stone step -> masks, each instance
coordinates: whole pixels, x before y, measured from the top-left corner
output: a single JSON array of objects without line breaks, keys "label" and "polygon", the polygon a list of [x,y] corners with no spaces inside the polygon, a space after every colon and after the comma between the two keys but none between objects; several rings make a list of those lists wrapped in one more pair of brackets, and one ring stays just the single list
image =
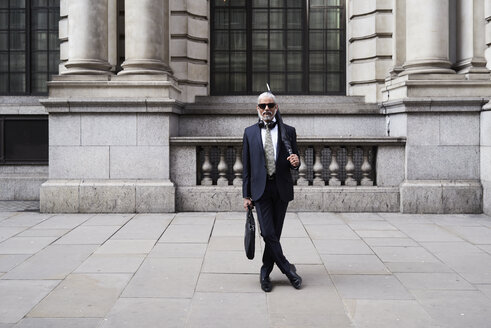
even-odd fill
[{"label": "stone step", "polygon": [[[368,104],[364,102],[364,97],[356,96],[275,96],[281,111],[286,114],[296,115],[341,114],[347,115],[360,114],[380,114],[381,112],[377,104]],[[205,97],[196,97],[196,102],[186,105],[182,114],[216,114],[227,115],[248,114],[255,115],[255,105],[257,101],[257,96],[209,96]]]}]

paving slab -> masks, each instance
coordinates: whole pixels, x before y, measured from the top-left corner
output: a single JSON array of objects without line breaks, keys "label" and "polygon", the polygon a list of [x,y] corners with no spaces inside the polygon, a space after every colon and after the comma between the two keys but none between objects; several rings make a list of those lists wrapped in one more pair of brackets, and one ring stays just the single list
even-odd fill
[{"label": "paving slab", "polygon": [[247,259],[244,251],[207,251],[204,260],[202,272],[213,273],[258,273],[262,264],[260,250],[256,249],[256,254],[253,260]]},{"label": "paving slab", "polygon": [[53,242],[58,238],[56,237],[11,237],[11,238],[1,243],[0,244],[0,254],[33,254],[38,252]]},{"label": "paving slab", "polygon": [[440,262],[435,256],[422,247],[372,247],[372,249],[379,258],[384,262]]},{"label": "paving slab", "polygon": [[0,280],[0,308],[0,323],[16,323],[20,320],[39,302],[58,285],[60,281],[54,280]]},{"label": "paving slab", "polygon": [[407,235],[400,231],[394,230],[358,230],[357,229],[356,234],[364,239],[371,238],[407,238]]},{"label": "paving slab", "polygon": [[373,255],[322,255],[322,260],[327,270],[331,274],[389,274],[390,272],[377,256]]},{"label": "paving slab", "polygon": [[308,238],[308,235],[302,223],[299,219],[291,219],[289,220],[285,220],[283,227],[281,236],[282,238],[287,237],[299,237]]},{"label": "paving slab", "polygon": [[[178,242],[189,243],[207,243],[210,237],[212,226],[206,225],[186,225],[170,225],[164,233],[159,240],[159,242],[169,242],[174,243]],[[244,228],[242,224],[242,230],[242,234]]]},{"label": "paving slab", "polygon": [[309,224],[309,225],[320,224],[340,224],[344,225],[345,223],[343,219],[340,215],[336,213],[322,212],[301,212],[297,214],[299,218],[304,225]]},{"label": "paving slab", "polygon": [[94,226],[106,226],[104,225],[111,226],[122,226],[132,218],[136,215],[132,214],[98,214],[96,215],[95,215],[91,218],[83,223],[82,225],[87,226],[85,225]]},{"label": "paving slab", "polygon": [[50,245],[10,271],[1,278],[4,279],[63,279],[74,270],[92,253],[96,250],[97,245]]},{"label": "paving slab", "polygon": [[25,318],[20,321],[14,328],[98,328],[103,320],[102,318]]},{"label": "paving slab", "polygon": [[381,220],[377,221],[358,221],[350,222],[349,221],[348,226],[355,231],[366,231],[375,230],[384,231],[386,230],[393,231],[397,230],[397,228],[391,224],[385,221],[379,221]]},{"label": "paving slab", "polygon": [[91,318],[104,317],[113,306],[131,277],[129,274],[71,274],[54,290],[36,306],[33,310],[29,312],[28,317],[61,318],[77,318],[84,317]]},{"label": "paving slab", "polygon": [[[243,237],[244,233],[245,221],[235,220],[216,220],[213,227],[213,236],[228,236]],[[257,220],[256,223],[257,225]]]},{"label": "paving slab", "polygon": [[452,226],[447,228],[448,230],[453,232],[460,237],[465,240],[473,244],[484,244],[491,245],[491,228],[485,227],[478,227],[460,226],[456,227]]},{"label": "paving slab", "polygon": [[311,239],[315,240],[316,239],[342,239],[355,240],[360,239],[356,233],[346,225],[319,225],[317,224],[315,225],[306,224],[304,225]]},{"label": "paving slab", "polygon": [[51,214],[27,213],[21,213],[19,214],[0,221],[0,227],[30,227],[38,224],[48,219],[54,215]]},{"label": "paving slab", "polygon": [[491,245],[477,245],[477,247],[478,247],[489,254],[491,254]]},{"label": "paving slab", "polygon": [[110,239],[97,249],[96,254],[148,254],[152,249],[155,244],[155,240],[116,240]]},{"label": "paving slab", "polygon": [[333,281],[342,298],[355,299],[369,299],[390,300],[394,300],[415,299],[402,284],[392,275],[331,275]]},{"label": "paving slab", "polygon": [[33,229],[72,229],[76,227],[91,218],[95,214],[60,214],[51,217],[43,222],[36,225]]},{"label": "paving slab", "polygon": [[101,245],[113,235],[121,226],[79,226],[72,230],[61,238],[57,240],[55,244],[78,245]]},{"label": "paving slab", "polygon": [[475,284],[477,285],[473,285],[478,289],[485,295],[489,298],[491,299],[491,284]]},{"label": "paving slab", "polygon": [[208,244],[202,243],[157,243],[150,253],[149,252],[148,257],[179,258],[203,258],[207,249]]},{"label": "paving slab", "polygon": [[26,229],[25,227],[0,227],[0,242],[2,242],[13,236],[14,236],[20,233]]},{"label": "paving slab", "polygon": [[[215,217],[218,221],[218,219],[237,220],[241,220],[245,222],[246,216],[246,211],[244,210],[245,211],[235,212],[218,212]],[[256,213],[254,210],[254,216],[257,217]],[[188,215],[185,213],[183,213],[183,215]]]},{"label": "paving slab", "polygon": [[435,242],[439,241],[444,242],[458,242],[463,240],[455,234],[449,231],[444,228],[434,224],[401,224],[397,226],[399,230],[411,238],[418,242],[424,242],[428,241]]},{"label": "paving slab", "polygon": [[464,227],[481,226],[482,224],[482,216],[477,217],[473,215],[456,215],[442,214],[440,215],[431,215],[426,217],[433,223],[442,226],[460,226]]},{"label": "paving slab", "polygon": [[145,258],[145,254],[93,254],[88,258],[73,271],[76,273],[135,273],[138,269]]},{"label": "paving slab", "polygon": [[376,246],[400,246],[404,247],[411,246],[419,246],[419,244],[413,240],[409,238],[405,237],[394,238],[388,237],[389,238],[379,237],[372,237],[374,238],[368,237],[366,237],[362,239],[365,243],[371,247]]},{"label": "paving slab", "polygon": [[433,290],[476,290],[476,288],[470,284],[461,276],[455,273],[395,273],[395,275],[406,288],[410,290],[418,289]]},{"label": "paving slab", "polygon": [[60,237],[64,235],[70,231],[71,230],[65,229],[35,229],[32,228],[25,230],[17,235],[17,237]]},{"label": "paving slab", "polygon": [[344,255],[352,254],[356,254],[360,255],[365,254],[373,254],[373,252],[364,241],[360,240],[335,240],[317,239],[312,241],[316,249],[319,254],[346,254]]},{"label": "paving slab", "polygon": [[123,292],[122,297],[163,297],[186,298],[192,298],[200,271],[202,262],[202,259],[186,258],[147,258],[143,263]]},{"label": "paving slab", "polygon": [[[208,246],[208,250],[213,251],[221,251],[219,250],[228,251],[244,251],[244,236],[218,236],[212,235],[209,241]],[[256,233],[256,248],[260,247],[259,242],[260,237]]]},{"label": "paving slab", "polygon": [[152,298],[120,298],[116,303],[102,323],[101,328],[123,328],[146,327],[169,327],[176,328],[180,327],[184,328],[190,311],[191,299],[174,299]]},{"label": "paving slab", "polygon": [[455,272],[445,264],[440,262],[385,262],[386,267],[387,267],[391,273],[402,272],[427,273],[434,273],[443,272],[441,273],[450,272]]},{"label": "paving slab", "polygon": [[[191,213],[178,213],[174,218],[172,221],[172,224],[197,224],[212,225],[215,221],[215,216],[213,215],[195,215]],[[243,219],[245,220],[245,216]]]},{"label": "paving slab", "polygon": [[268,320],[266,297],[264,293],[214,293],[196,292],[192,300],[191,311],[186,327],[193,328],[227,328],[231,327],[238,328],[245,328],[254,327],[256,328],[269,327]]},{"label": "paving slab", "polygon": [[0,220],[2,220],[8,218],[12,216],[20,214],[18,213],[20,212],[10,211],[0,211]]},{"label": "paving slab", "polygon": [[381,221],[385,219],[378,213],[364,212],[351,212],[349,213],[339,213],[342,218],[348,223],[350,222],[363,221],[376,221],[378,220]]},{"label": "paving slab", "polygon": [[11,255],[0,255],[0,272],[7,272],[11,270],[18,265],[23,262],[28,258],[32,256],[31,254],[15,254]]},{"label": "paving slab", "polygon": [[196,288],[196,292],[207,292],[250,293],[265,293],[260,289],[259,278],[259,273],[253,274],[233,274],[211,273],[204,273],[200,274]]},{"label": "paving slab", "polygon": [[319,255],[310,238],[289,238],[281,237],[281,243],[284,255],[285,255],[289,262],[297,264],[322,264],[322,261]]},{"label": "paving slab", "polygon": [[[296,266],[298,274],[302,277],[303,281],[302,285],[304,289],[319,286],[334,288],[332,281],[324,265],[310,265],[298,264]],[[281,273],[277,267],[275,267],[272,272],[270,276],[273,283],[273,286],[278,285],[290,286],[290,283],[284,274]]]},{"label": "paving slab", "polygon": [[412,292],[418,301],[423,307],[437,323],[446,328],[479,327],[489,327],[490,319],[489,310],[491,307],[491,299],[487,298],[479,291],[449,291],[417,290]]},{"label": "paving slab", "polygon": [[117,239],[126,240],[130,239],[147,240],[157,240],[164,232],[168,227],[174,216],[173,214],[140,214],[142,215],[137,215],[130,221],[123,226],[111,239]]},{"label": "paving slab", "polygon": [[438,325],[417,301],[409,300],[364,300],[348,299],[344,301],[350,317],[355,324],[357,328],[380,328],[384,327],[411,328],[444,328]]}]

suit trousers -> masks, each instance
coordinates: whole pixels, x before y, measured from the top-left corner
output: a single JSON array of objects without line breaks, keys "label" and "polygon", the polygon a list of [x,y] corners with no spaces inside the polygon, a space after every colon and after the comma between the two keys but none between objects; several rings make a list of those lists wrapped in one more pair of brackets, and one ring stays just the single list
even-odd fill
[{"label": "suit trousers", "polygon": [[282,200],[279,195],[275,180],[267,180],[264,193],[259,200],[255,201],[256,210],[261,230],[261,235],[265,243],[265,247],[262,260],[263,264],[261,271],[262,276],[268,276],[273,268],[275,262],[282,273],[286,273],[290,271],[290,264],[283,254],[282,248],[280,243],[280,239],[288,203]]}]

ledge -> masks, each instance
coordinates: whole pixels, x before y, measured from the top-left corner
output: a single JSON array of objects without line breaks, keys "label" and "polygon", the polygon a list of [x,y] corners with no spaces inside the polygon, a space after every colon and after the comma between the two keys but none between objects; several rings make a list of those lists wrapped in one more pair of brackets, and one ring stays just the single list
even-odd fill
[{"label": "ledge", "polygon": [[454,112],[479,112],[483,110],[483,106],[489,101],[489,98],[481,97],[420,97],[408,97],[406,98],[380,103],[379,107],[382,112],[386,110],[387,114],[404,113],[412,112],[417,113]]},{"label": "ledge", "polygon": [[[405,145],[406,141],[406,137],[310,137],[297,137],[297,144],[319,144],[342,145],[363,145],[367,146],[374,145]],[[242,137],[170,137],[170,144],[175,146],[184,145],[220,145],[224,144],[237,145],[242,144]]]}]

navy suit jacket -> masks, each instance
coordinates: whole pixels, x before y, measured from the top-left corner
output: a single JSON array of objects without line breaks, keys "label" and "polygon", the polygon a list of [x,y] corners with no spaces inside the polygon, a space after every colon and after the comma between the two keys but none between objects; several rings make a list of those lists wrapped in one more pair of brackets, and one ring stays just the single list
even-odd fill
[{"label": "navy suit jacket", "polygon": [[[243,164],[243,198],[250,198],[254,201],[260,199],[264,192],[266,184],[267,174],[266,163],[261,134],[261,129],[257,123],[245,129],[243,139],[243,152],[242,156]],[[278,126],[277,158],[276,159],[276,177],[275,181],[281,199],[286,202],[293,200],[293,181],[290,169],[298,169],[298,167],[292,167],[287,158],[289,154],[282,141],[281,130]],[[298,155],[295,128],[284,124],[286,133],[292,147],[292,152]]]}]

